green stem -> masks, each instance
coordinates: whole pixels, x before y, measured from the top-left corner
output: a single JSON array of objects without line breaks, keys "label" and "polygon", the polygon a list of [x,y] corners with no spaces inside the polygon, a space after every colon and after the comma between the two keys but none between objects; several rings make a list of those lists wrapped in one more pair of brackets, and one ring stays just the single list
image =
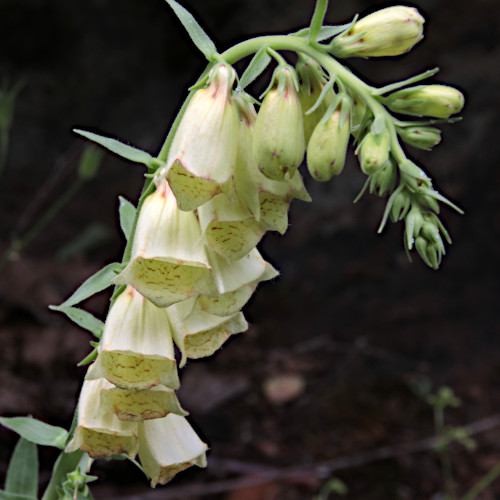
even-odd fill
[{"label": "green stem", "polygon": [[0,130],[0,177],[2,176],[6,163],[8,151],[9,139],[9,131],[7,128]]},{"label": "green stem", "polygon": [[[445,492],[446,496],[446,500],[456,500],[451,462],[449,455],[449,444],[446,440],[444,444],[438,448],[438,454],[440,460]],[[442,406],[436,405],[434,408],[434,419],[436,434],[439,439],[446,439],[444,421],[444,410]]]},{"label": "green stem", "polygon": [[60,211],[76,194],[85,182],[82,178],[77,178],[75,182],[53,203],[36,223],[22,236],[13,240],[8,249],[4,252],[0,258],[0,270],[10,261],[15,254],[19,252],[29,244],[41,233]]},{"label": "green stem", "polygon": [[462,498],[462,500],[472,500],[476,499],[478,495],[486,489],[496,478],[500,476],[500,463],[494,467],[477,482]]}]

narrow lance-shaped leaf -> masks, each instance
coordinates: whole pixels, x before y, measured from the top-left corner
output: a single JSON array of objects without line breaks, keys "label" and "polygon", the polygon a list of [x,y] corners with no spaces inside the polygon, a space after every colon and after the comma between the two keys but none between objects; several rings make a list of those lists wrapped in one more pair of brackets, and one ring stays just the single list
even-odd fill
[{"label": "narrow lance-shaped leaf", "polygon": [[136,214],[136,209],[131,202],[120,196],[119,197],[119,216],[120,226],[127,241],[129,239],[132,231],[135,218]]},{"label": "narrow lance-shaped leaf", "polygon": [[309,43],[314,43],[321,30],[324,18],[328,5],[328,0],[317,0],[316,3],[315,8],[311,22],[310,26],[309,37]]},{"label": "narrow lance-shaped leaf", "polygon": [[36,500],[38,488],[38,455],[37,448],[35,444],[21,437],[18,442],[15,448],[9,464],[6,478],[5,487],[5,492],[21,495],[25,495],[31,499]]},{"label": "narrow lance-shaped leaf", "polygon": [[133,162],[140,163],[148,166],[152,165],[154,158],[149,153],[134,147],[125,144],[117,140],[90,132],[78,129],[72,131],[104,147],[117,155]]},{"label": "narrow lance-shaped leaf", "polygon": [[205,56],[209,60],[213,60],[217,53],[215,45],[206,33],[191,14],[187,10],[174,0],[166,0],[169,5],[172,9],[183,25],[193,42],[197,47]]},{"label": "narrow lance-shaped leaf", "polygon": [[37,500],[35,499],[37,498],[30,495],[20,494],[4,491],[6,490],[0,490],[0,500]]},{"label": "narrow lance-shaped leaf", "polygon": [[[104,327],[104,323],[90,313],[81,309],[73,307],[66,307],[62,308],[60,307],[55,309],[65,314],[70,319],[79,326],[95,335],[99,339],[101,338]],[[53,309],[53,306],[49,306],[49,307]]]},{"label": "narrow lance-shaped leaf", "polygon": [[0,417],[0,423],[11,430],[15,432],[25,439],[38,445],[53,446],[61,449],[64,448],[67,435],[67,431],[63,427],[53,426],[30,417],[13,417],[9,418],[5,417]]},{"label": "narrow lance-shaped leaf", "polygon": [[85,281],[68,299],[58,306],[51,306],[51,309],[58,310],[75,305],[95,294],[104,290],[112,284],[111,282],[122,269],[122,265],[118,263],[110,263]]},{"label": "narrow lance-shaped leaf", "polygon": [[66,479],[68,473],[70,473],[76,470],[84,454],[79,450],[71,453],[62,452],[57,459],[52,470],[50,481],[42,497],[42,500],[59,500],[58,489]]},{"label": "narrow lance-shaped leaf", "polygon": [[245,70],[240,80],[239,85],[240,88],[243,89],[251,83],[264,71],[271,61],[272,59],[267,50],[267,46],[262,46],[257,52]]}]

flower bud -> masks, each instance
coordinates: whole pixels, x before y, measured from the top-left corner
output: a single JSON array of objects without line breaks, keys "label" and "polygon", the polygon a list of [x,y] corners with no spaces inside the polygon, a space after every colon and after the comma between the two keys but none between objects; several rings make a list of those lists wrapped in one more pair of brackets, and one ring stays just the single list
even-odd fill
[{"label": "flower bud", "polygon": [[119,387],[135,390],[145,390],[160,384],[176,390],[179,386],[179,382],[171,333],[166,310],[155,306],[129,285],[118,297],[110,309],[105,325],[96,361],[88,370],[87,379],[92,380],[99,378],[104,378]]},{"label": "flower bud", "polygon": [[397,222],[401,220],[405,217],[409,210],[411,205],[411,199],[409,195],[406,190],[402,189],[397,193],[392,202],[390,209],[390,217],[393,222]]},{"label": "flower bud", "polygon": [[420,207],[418,205],[414,205],[407,214],[405,218],[405,233],[406,245],[409,250],[411,250],[413,246],[415,239],[420,233],[424,221]]},{"label": "flower bud", "polygon": [[198,208],[198,214],[206,245],[225,258],[230,261],[238,260],[246,255],[258,244],[266,230],[258,223],[250,212],[240,203],[234,204],[222,193]]},{"label": "flower bud", "polygon": [[379,10],[359,20],[346,32],[336,37],[331,44],[331,52],[338,57],[368,57],[393,56],[406,53],[423,38],[423,25],[425,21],[416,8],[402,6],[394,6]]},{"label": "flower bud", "polygon": [[420,127],[413,126],[409,127],[402,127],[397,129],[400,136],[408,145],[425,150],[430,150],[435,146],[441,142],[441,131],[434,127]]},{"label": "flower bud", "polygon": [[112,412],[122,421],[138,422],[151,419],[162,418],[171,413],[183,416],[188,415],[181,407],[173,390],[161,385],[156,386],[148,390],[135,390],[123,389],[115,386],[106,380],[101,392],[101,398],[102,406],[105,412]]},{"label": "flower bud", "polygon": [[353,104],[351,116],[351,131],[356,138],[359,134],[360,130],[361,123],[362,124],[366,114],[367,108],[365,101],[360,97],[354,94],[353,99]]},{"label": "flower bud", "polygon": [[350,118],[349,113],[342,114],[342,107],[349,99],[343,98],[341,102],[329,117],[325,116],[317,125],[312,135],[307,148],[307,166],[310,173],[313,178],[318,181],[326,181],[330,180],[332,176],[340,174],[343,169],[345,161],[347,148],[350,135]]},{"label": "flower bud", "polygon": [[255,121],[257,116],[251,103],[236,96],[235,100],[240,116],[240,128],[237,158],[234,179],[234,183],[237,194],[242,203],[253,215],[258,222],[267,230],[275,230],[283,234],[288,227],[288,210],[292,199],[296,198],[306,201],[311,201],[302,181],[302,177],[298,171],[291,179],[272,180],[265,176],[259,169],[252,153],[252,145]]},{"label": "flower bud", "polygon": [[380,170],[389,160],[389,132],[385,129],[376,135],[371,132],[368,132],[362,141],[359,147],[359,157],[361,169],[366,175],[371,175]]},{"label": "flower bud", "polygon": [[291,67],[278,67],[273,77],[276,82],[274,87],[266,94],[256,120],[254,133],[253,152],[256,161],[261,172],[270,179],[279,180],[284,179],[286,173],[290,179],[303,160],[305,149],[304,129],[301,105],[296,92],[293,71]]},{"label": "flower bud", "polygon": [[77,426],[73,437],[65,449],[67,453],[78,450],[88,453],[91,458],[102,458],[116,455],[125,454],[130,458],[134,458],[137,453],[138,445],[137,432],[138,434],[137,423],[120,421],[112,412],[104,412],[101,402],[101,391],[105,382],[103,379],[88,381],[84,381],[79,400]]},{"label": "flower bud", "polygon": [[129,264],[113,281],[117,284],[130,284],[158,307],[164,307],[201,293],[210,295],[213,291],[210,265],[204,248],[200,241],[202,235],[200,225],[194,212],[185,212],[179,210],[174,196],[167,183],[163,180],[154,193],[145,200],[139,216]]},{"label": "flower bud", "polygon": [[425,116],[439,118],[447,118],[461,111],[464,105],[464,96],[460,91],[452,87],[441,85],[421,85],[397,91],[390,95],[385,102],[392,111],[403,114],[421,117]]},{"label": "flower bud", "polygon": [[324,97],[319,105],[312,113],[307,113],[317,102],[326,84],[326,79],[322,70],[318,63],[312,59],[303,55],[297,64],[296,69],[299,79],[299,88],[298,97],[301,105],[304,127],[305,144],[307,145],[315,127],[326,112],[335,94],[331,89]]},{"label": "flower bud", "polygon": [[181,416],[171,414],[164,418],[151,420],[139,424],[139,455],[142,467],[145,473],[151,480],[152,487],[158,484],[167,484],[177,473],[194,465],[202,468],[206,467],[206,452],[208,448],[201,440],[185,418]]},{"label": "flower bud", "polygon": [[369,187],[370,193],[382,197],[392,192],[395,187],[397,179],[397,168],[393,160],[389,157],[389,161],[384,166],[369,177]]},{"label": "flower bud", "polygon": [[160,178],[166,177],[177,200],[180,209],[188,211],[196,208],[220,192],[220,185],[228,181],[232,176],[236,157],[237,125],[237,114],[231,99],[231,92],[236,72],[229,66],[222,63],[212,69],[209,78],[210,83],[208,87],[197,91],[189,103],[177,130],[169,151],[165,167],[158,174]]}]

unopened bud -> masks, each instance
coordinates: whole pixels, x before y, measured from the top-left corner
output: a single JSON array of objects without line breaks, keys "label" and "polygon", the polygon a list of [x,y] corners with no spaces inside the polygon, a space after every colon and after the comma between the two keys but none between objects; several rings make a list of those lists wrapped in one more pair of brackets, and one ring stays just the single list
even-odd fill
[{"label": "unopened bud", "polygon": [[371,132],[368,133],[363,140],[359,148],[360,165],[363,172],[368,175],[372,175],[383,167],[389,159],[389,133],[385,128],[382,132],[376,135]]},{"label": "unopened bud", "polygon": [[398,129],[398,132],[403,141],[412,146],[420,149],[429,150],[441,142],[441,131],[434,127],[403,127]]},{"label": "unopened bud", "polygon": [[405,232],[406,244],[407,248],[411,250],[413,246],[415,238],[418,237],[424,221],[420,208],[416,205],[411,208],[411,209],[406,216],[405,221]]},{"label": "unopened bud", "polygon": [[313,178],[318,181],[326,181],[330,180],[332,176],[340,174],[344,166],[350,131],[349,113],[342,117],[341,103],[333,112],[328,119],[320,121],[314,130],[307,148],[307,166],[310,173]]},{"label": "unopened bud", "polygon": [[391,56],[403,54],[407,52],[423,38],[423,25],[425,20],[415,8],[403,6],[395,6],[379,10],[363,18],[357,22],[345,33],[335,38],[332,43],[331,50],[337,57],[368,57]]},{"label": "unopened bud", "polygon": [[370,181],[369,188],[371,193],[376,195],[382,197],[392,192],[395,187],[397,179],[397,167],[391,158],[386,165],[370,176]]},{"label": "unopened bud", "polygon": [[390,214],[392,222],[396,222],[403,219],[407,214],[410,208],[411,202],[410,197],[407,192],[403,189],[397,194],[393,200],[390,210]]},{"label": "unopened bud", "polygon": [[328,91],[320,103],[313,112],[308,113],[308,111],[315,106],[326,84],[326,79],[321,68],[317,62],[307,57],[307,60],[300,60],[297,65],[296,68],[299,79],[299,90],[298,95],[301,105],[303,113],[304,132],[306,145],[307,145],[316,126],[326,112],[334,96],[334,90]]},{"label": "unopened bud", "polygon": [[253,152],[260,171],[270,179],[282,180],[288,172],[291,178],[304,158],[305,148],[304,130],[301,105],[296,92],[294,79],[292,73],[293,69],[289,67],[278,67],[274,76],[277,84],[266,94],[255,123]]},{"label": "unopened bud", "polygon": [[447,118],[461,111],[464,105],[464,96],[460,91],[452,87],[441,85],[423,85],[401,90],[395,92],[388,97],[386,103],[391,110],[398,113],[420,117],[425,116],[439,118]]}]

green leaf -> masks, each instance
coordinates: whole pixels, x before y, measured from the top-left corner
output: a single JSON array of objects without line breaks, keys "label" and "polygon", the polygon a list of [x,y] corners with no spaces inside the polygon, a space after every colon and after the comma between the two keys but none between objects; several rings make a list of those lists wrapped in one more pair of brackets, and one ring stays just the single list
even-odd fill
[{"label": "green leaf", "polygon": [[328,0],[316,0],[315,10],[314,11],[310,26],[309,37],[309,43],[311,44],[315,42],[321,30],[323,22],[326,12],[328,5]]},{"label": "green leaf", "polygon": [[7,473],[5,485],[5,492],[12,493],[19,495],[25,495],[29,498],[36,500],[38,489],[38,452],[35,444],[21,437],[16,446],[10,461]]},{"label": "green leaf", "polygon": [[84,366],[91,363],[97,358],[98,352],[97,348],[94,348],[88,355],[77,364],[78,367],[83,366]]},{"label": "green leaf", "polygon": [[2,490],[0,490],[0,500],[36,500],[36,497],[28,495],[20,494],[13,493]]},{"label": "green leaf", "polygon": [[54,465],[49,483],[42,497],[42,500],[59,500],[59,496],[56,489],[61,486],[66,479],[67,474],[72,472],[77,469],[80,461],[85,454],[79,450],[76,451],[71,453],[62,452],[57,459]]},{"label": "green leaf", "polygon": [[58,308],[57,310],[63,313],[72,321],[82,328],[92,333],[99,339],[101,338],[104,327],[104,323],[90,313],[81,309],[73,307],[66,307],[62,308]]},{"label": "green leaf", "polygon": [[58,311],[58,310],[75,305],[95,294],[106,289],[112,284],[112,280],[122,269],[122,265],[119,263],[110,263],[85,281],[68,299],[58,306],[49,306],[50,309]]},{"label": "green leaf", "polygon": [[136,215],[136,209],[133,204],[124,198],[119,195],[119,216],[120,226],[125,236],[126,240],[129,239],[133,228],[134,222]]},{"label": "green leaf", "polygon": [[251,83],[264,71],[271,61],[272,59],[267,50],[267,46],[262,46],[257,52],[245,70],[240,80],[239,85],[240,88],[243,89]]},{"label": "green leaf", "polygon": [[65,447],[65,443],[68,432],[61,427],[53,426],[30,417],[13,417],[9,418],[5,417],[0,417],[0,423],[6,427],[20,435],[24,439],[36,444],[40,445],[57,447],[61,449]]},{"label": "green leaf", "polygon": [[209,61],[214,60],[218,53],[215,45],[206,33],[191,14],[175,0],[166,0],[169,5],[183,25],[192,40],[196,46],[205,56]]},{"label": "green leaf", "polygon": [[134,162],[143,164],[147,166],[151,165],[153,158],[149,153],[123,143],[117,140],[90,132],[78,129],[73,129],[74,132],[102,146],[121,157]]}]

